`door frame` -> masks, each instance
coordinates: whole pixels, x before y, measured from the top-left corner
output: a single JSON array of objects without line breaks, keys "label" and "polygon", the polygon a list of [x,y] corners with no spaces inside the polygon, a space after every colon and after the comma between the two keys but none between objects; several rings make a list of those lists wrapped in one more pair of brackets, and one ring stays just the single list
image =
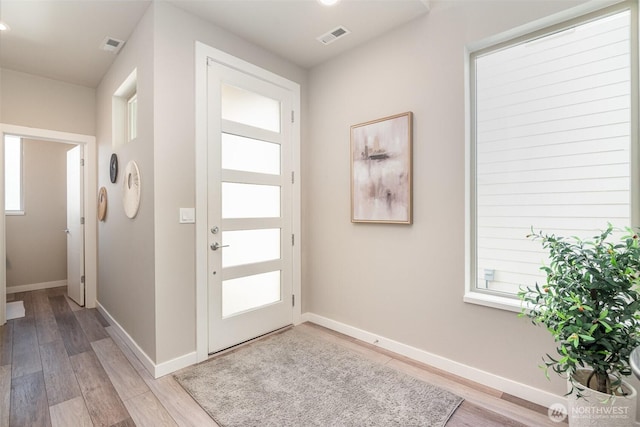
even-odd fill
[{"label": "door frame", "polygon": [[300,85],[257,66],[200,42],[195,43],[195,75],[196,129],[195,160],[196,194],[195,250],[196,262],[196,350],[198,363],[208,358],[208,272],[207,260],[208,254],[207,194],[208,185],[207,181],[208,159],[207,77],[208,61],[211,60],[281,87],[293,93],[292,109],[295,118],[292,128],[292,154],[291,163],[295,176],[292,188],[292,232],[295,236],[295,243],[293,247],[292,290],[295,300],[293,311],[293,324],[299,324],[301,320],[301,234],[300,159]]},{"label": "door frame", "polygon": [[[84,146],[84,153],[85,165],[83,171],[84,186],[83,199],[85,220],[84,235],[85,243],[84,247],[85,257],[85,306],[91,308],[96,307],[97,291],[97,202],[97,182],[96,159],[97,153],[95,136],[63,132],[46,129],[36,128],[0,123],[0,164],[4,164],[4,136],[7,134],[20,136],[26,138],[65,143],[70,143]],[[6,244],[5,215],[3,214],[0,220],[0,262],[0,303],[0,325],[6,324],[6,262],[2,261],[6,259]],[[5,206],[5,191],[4,174],[0,172],[0,211],[4,212]]]}]

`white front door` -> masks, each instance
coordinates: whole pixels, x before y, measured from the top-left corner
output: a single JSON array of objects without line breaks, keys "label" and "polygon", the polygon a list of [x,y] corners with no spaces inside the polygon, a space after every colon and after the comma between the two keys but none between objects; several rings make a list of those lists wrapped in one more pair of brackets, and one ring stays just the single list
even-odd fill
[{"label": "white front door", "polygon": [[228,67],[213,62],[208,68],[208,268],[209,353],[218,351],[290,324],[293,320],[292,293],[292,186],[291,159],[292,153],[291,92],[278,86]]},{"label": "white front door", "polygon": [[84,229],[82,208],[83,204],[82,196],[83,192],[82,174],[82,146],[78,145],[67,151],[67,226],[66,230],[67,238],[67,295],[82,307],[85,303],[84,270]]}]

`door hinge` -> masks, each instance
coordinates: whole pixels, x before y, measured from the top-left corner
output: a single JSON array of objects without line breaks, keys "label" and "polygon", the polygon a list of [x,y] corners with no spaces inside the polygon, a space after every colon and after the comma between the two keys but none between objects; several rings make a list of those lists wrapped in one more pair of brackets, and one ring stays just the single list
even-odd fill
[{"label": "door hinge", "polygon": [[292,307],[295,307],[295,296],[296,295],[292,294]]},{"label": "door hinge", "polygon": [[291,237],[292,245],[293,247],[295,244],[295,236],[293,233]]},{"label": "door hinge", "polygon": [[80,279],[80,283],[84,284],[85,282],[85,277],[83,274]]},{"label": "door hinge", "polygon": [[80,159],[80,165],[83,166],[85,165],[85,161],[84,159]]},{"label": "door hinge", "polygon": [[207,66],[211,66],[212,65],[214,61],[213,62],[213,58],[209,57],[207,57]]},{"label": "door hinge", "polygon": [[291,183],[294,184],[295,182],[295,173],[293,170],[291,173]]},{"label": "door hinge", "polygon": [[85,219],[86,218],[82,217],[80,219],[80,224],[83,225],[85,224]]},{"label": "door hinge", "polygon": [[295,113],[292,109],[291,114],[291,123],[295,123]]}]

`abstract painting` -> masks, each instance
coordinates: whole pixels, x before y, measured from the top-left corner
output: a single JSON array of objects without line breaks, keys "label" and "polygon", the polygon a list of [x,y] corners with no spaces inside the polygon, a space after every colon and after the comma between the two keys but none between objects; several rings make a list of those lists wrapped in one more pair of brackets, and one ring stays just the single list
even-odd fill
[{"label": "abstract painting", "polygon": [[353,222],[412,224],[412,113],[408,112],[356,125],[351,127],[351,218]]}]

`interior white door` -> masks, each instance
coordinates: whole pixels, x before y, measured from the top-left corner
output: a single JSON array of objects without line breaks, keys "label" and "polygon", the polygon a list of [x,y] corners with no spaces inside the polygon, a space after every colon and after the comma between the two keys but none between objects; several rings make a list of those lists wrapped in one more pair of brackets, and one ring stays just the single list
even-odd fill
[{"label": "interior white door", "polygon": [[82,192],[83,188],[82,175],[82,146],[78,145],[67,151],[67,227],[65,231],[67,235],[67,290],[68,296],[81,306],[84,306],[85,302],[84,269],[84,230],[82,206]]},{"label": "interior white door", "polygon": [[292,206],[291,161],[292,133],[291,116],[292,94],[286,89],[220,64],[212,63],[208,69],[208,196],[209,338],[209,353],[215,352],[288,325],[293,322],[292,291]]}]

